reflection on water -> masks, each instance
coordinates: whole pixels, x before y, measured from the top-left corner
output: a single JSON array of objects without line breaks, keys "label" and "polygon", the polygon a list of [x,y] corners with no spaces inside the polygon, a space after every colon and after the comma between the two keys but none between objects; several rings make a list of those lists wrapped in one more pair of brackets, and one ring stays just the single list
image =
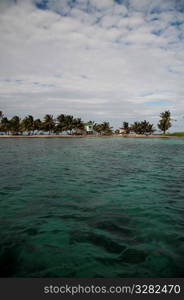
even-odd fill
[{"label": "reflection on water", "polygon": [[0,186],[0,277],[183,277],[184,254],[184,203],[183,199],[184,189],[184,139],[156,139],[91,138],[87,139],[0,139],[0,165],[1,169]]}]

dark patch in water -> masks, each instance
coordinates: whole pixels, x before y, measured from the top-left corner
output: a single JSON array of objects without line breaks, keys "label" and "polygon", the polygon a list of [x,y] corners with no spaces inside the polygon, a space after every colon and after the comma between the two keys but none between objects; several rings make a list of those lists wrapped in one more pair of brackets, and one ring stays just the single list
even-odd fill
[{"label": "dark patch in water", "polygon": [[8,195],[8,192],[2,192],[1,190],[0,195],[5,196],[3,195]]},{"label": "dark patch in water", "polygon": [[105,221],[107,222],[103,221],[105,222],[101,222],[97,223],[97,227],[100,229],[106,230],[113,233],[123,235],[128,235],[128,236],[132,234],[131,230],[125,227],[121,227],[111,222]]},{"label": "dark patch in water", "polygon": [[126,248],[125,246],[120,244],[116,241],[113,241],[112,238],[109,238],[105,236],[93,233],[83,233],[76,231],[75,231],[71,233],[70,243],[82,243],[80,242],[86,243],[90,243],[95,246],[104,248],[107,252],[119,254],[120,253]]},{"label": "dark patch in water", "polygon": [[37,235],[39,231],[35,228],[30,228],[25,231],[28,235],[34,236]]},{"label": "dark patch in water", "polygon": [[60,249],[60,247],[56,245],[46,244],[42,246],[45,246],[43,247],[54,249]]},{"label": "dark patch in water", "polygon": [[87,240],[88,234],[86,232],[82,232],[75,230],[77,231],[71,231],[70,234],[70,238],[69,243],[71,244],[75,243],[86,242]]},{"label": "dark patch in water", "polygon": [[57,234],[61,233],[61,231],[57,229],[53,230],[52,229],[52,233]]},{"label": "dark patch in water", "polygon": [[64,215],[59,217],[59,218],[64,220],[64,219],[68,220],[66,219],[74,219],[78,220],[79,219],[81,221],[85,221],[88,217],[83,216],[83,217],[79,215],[73,214],[67,214],[69,215]]},{"label": "dark patch in water", "polygon": [[20,186],[16,185],[18,186],[7,186],[3,187],[3,190],[7,191],[6,190],[9,192],[15,192],[13,191],[17,192],[15,191],[20,191],[22,188],[21,184]]},{"label": "dark patch in water", "polygon": [[113,266],[112,265],[119,262],[117,259],[118,258],[103,257],[95,257],[95,261],[96,260],[105,265]]},{"label": "dark patch in water", "polygon": [[33,252],[37,251],[38,247],[37,247],[34,245],[26,243],[24,247],[25,247],[25,250],[29,252]]},{"label": "dark patch in water", "polygon": [[53,218],[53,215],[51,214],[42,216],[38,217],[41,219],[46,219]]},{"label": "dark patch in water", "polygon": [[125,250],[119,257],[119,260],[126,263],[135,264],[141,263],[145,261],[147,256],[147,255],[144,251],[135,249],[129,249]]},{"label": "dark patch in water", "polygon": [[125,249],[127,247],[123,246],[117,242],[114,241],[110,238],[106,237],[102,235],[92,234],[91,233],[88,237],[87,241],[92,242],[90,243],[94,244],[99,247],[102,247],[109,252],[114,253],[119,253]]}]

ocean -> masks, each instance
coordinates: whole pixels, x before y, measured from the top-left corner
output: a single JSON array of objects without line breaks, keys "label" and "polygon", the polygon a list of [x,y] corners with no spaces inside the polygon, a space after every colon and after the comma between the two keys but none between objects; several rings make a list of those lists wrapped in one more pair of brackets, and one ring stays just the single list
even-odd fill
[{"label": "ocean", "polygon": [[0,277],[89,277],[93,278],[144,277],[184,277],[184,138],[92,138],[45,138],[41,139],[21,138],[0,139]]}]

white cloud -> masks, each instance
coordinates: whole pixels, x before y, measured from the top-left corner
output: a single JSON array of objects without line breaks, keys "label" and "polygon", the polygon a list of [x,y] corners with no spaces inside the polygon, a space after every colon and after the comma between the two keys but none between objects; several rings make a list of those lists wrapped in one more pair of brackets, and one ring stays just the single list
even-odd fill
[{"label": "white cloud", "polygon": [[[183,82],[184,77],[183,28],[184,13],[173,9],[173,1],[153,1],[133,0],[129,1],[129,6],[120,5],[111,0],[90,0],[87,7],[87,1],[77,0],[76,5],[68,5],[68,1],[63,1],[48,0],[48,10],[38,9],[31,0],[24,1],[19,0],[16,5],[9,1],[0,2],[0,33],[1,37],[0,54],[1,69],[0,74],[0,109],[4,110],[9,116],[19,113],[22,115],[30,113],[40,117],[49,111],[54,114],[62,113],[72,113],[87,119],[92,119],[99,121],[107,119],[114,125],[119,127],[124,119],[132,121],[147,118],[156,123],[161,111],[168,109],[176,116],[184,115],[184,108],[183,95],[184,91]],[[149,12],[155,8],[154,14]]]}]

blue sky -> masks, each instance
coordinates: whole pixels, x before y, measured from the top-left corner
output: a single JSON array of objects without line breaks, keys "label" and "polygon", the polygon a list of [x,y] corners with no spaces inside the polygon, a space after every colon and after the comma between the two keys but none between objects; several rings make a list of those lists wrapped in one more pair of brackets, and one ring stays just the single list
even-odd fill
[{"label": "blue sky", "polygon": [[103,121],[108,119],[115,128],[119,127],[123,121],[149,120],[157,125],[160,112],[167,109],[171,111],[174,121],[172,130],[184,130],[184,124],[184,4],[184,0],[67,0],[0,0],[0,34],[1,38],[0,49],[0,108],[10,117],[15,114],[23,115],[32,114],[39,118],[48,113],[57,114],[66,113],[81,117],[85,120]]}]

